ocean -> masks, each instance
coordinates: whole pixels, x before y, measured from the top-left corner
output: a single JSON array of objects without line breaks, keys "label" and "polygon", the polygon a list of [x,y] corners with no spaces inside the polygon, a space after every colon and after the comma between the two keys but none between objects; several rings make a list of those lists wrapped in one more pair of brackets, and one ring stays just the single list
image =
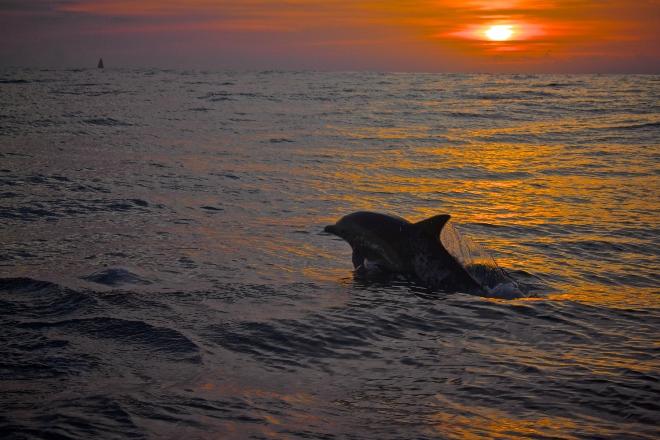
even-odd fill
[{"label": "ocean", "polygon": [[[0,69],[0,437],[8,439],[493,439],[656,439],[660,437],[660,75],[531,75],[133,70],[111,69],[50,70]],[[499,265],[527,289],[528,296],[512,299],[434,291],[402,277],[374,278],[354,274],[349,245],[322,230],[347,213],[362,210],[382,212],[417,221],[438,214],[451,214],[455,227],[491,253]]]}]

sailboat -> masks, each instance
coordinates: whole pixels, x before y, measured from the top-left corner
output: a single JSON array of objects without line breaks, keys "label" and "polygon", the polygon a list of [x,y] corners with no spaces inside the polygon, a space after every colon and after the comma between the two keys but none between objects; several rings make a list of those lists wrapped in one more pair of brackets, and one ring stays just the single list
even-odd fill
[{"label": "sailboat", "polygon": [[100,58],[98,62],[97,68],[102,69],[104,68],[104,64],[102,58]]}]

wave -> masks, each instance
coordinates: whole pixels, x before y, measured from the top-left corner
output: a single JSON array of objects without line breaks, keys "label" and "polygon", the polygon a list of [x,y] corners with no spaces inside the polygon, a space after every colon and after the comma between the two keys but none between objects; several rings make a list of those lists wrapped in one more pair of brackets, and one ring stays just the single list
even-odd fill
[{"label": "wave", "polygon": [[472,118],[481,119],[495,119],[510,118],[510,115],[506,115],[501,113],[494,113],[488,114],[471,112],[461,111],[452,111],[444,113],[448,116],[457,118],[461,118],[474,119]]},{"label": "wave", "polygon": [[232,93],[224,91],[218,92],[209,92],[205,94],[197,97],[201,100],[207,100],[212,102],[223,101],[230,101],[234,100],[232,97]]},{"label": "wave", "polygon": [[[83,215],[95,212],[109,212],[119,213],[131,211],[136,212],[148,212],[150,208],[161,209],[163,205],[152,205],[141,199],[79,199],[59,200],[32,201],[30,206],[0,206],[0,218],[31,222]],[[101,188],[79,185],[75,185],[71,192],[106,192]],[[42,184],[48,182],[44,180]],[[52,182],[47,184],[51,186]]]},{"label": "wave", "polygon": [[584,82],[548,82],[550,83],[535,84],[530,87],[539,88],[548,88],[546,87],[554,88],[575,87],[579,87],[584,85]]},{"label": "wave", "polygon": [[632,124],[626,125],[622,125],[607,127],[609,129],[636,130],[639,129],[654,129],[660,127],[660,122],[649,122],[647,123]]},{"label": "wave", "polygon": [[0,84],[28,84],[32,82],[32,81],[27,80],[23,79],[0,79]]},{"label": "wave", "polygon": [[89,438],[128,439],[140,440],[148,438],[144,433],[140,432],[140,427],[133,420],[124,399],[119,399],[110,395],[100,395],[84,397],[67,396],[64,392],[64,396],[52,397],[47,398],[49,404],[42,408],[31,411],[20,418],[16,417],[0,417],[0,432],[12,438],[48,438],[66,440]]},{"label": "wave", "polygon": [[92,274],[81,277],[81,279],[95,283],[113,287],[129,284],[140,285],[147,285],[152,284],[152,282],[124,268],[109,268],[94,273]]},{"label": "wave", "polygon": [[163,352],[173,354],[197,353],[200,349],[193,341],[178,331],[170,328],[154,326],[143,321],[131,320],[107,317],[96,317],[92,318],[82,318],[51,322],[38,321],[21,323],[17,325],[22,328],[36,330],[53,329],[75,335],[83,335],[96,339],[111,340],[115,343],[132,345],[143,351],[156,352]]},{"label": "wave", "polygon": [[296,141],[286,138],[272,138],[268,140],[270,141],[268,142],[276,144],[279,143],[293,143]]},{"label": "wave", "polygon": [[108,117],[106,118],[97,118],[87,119],[83,120],[84,123],[92,125],[105,126],[109,126],[113,127],[118,126],[132,126],[133,124]]},{"label": "wave", "polygon": [[63,316],[93,309],[97,304],[97,300],[87,293],[66,288],[55,283],[24,277],[16,278],[0,278],[0,290],[2,294],[0,301],[2,311],[0,315],[10,318],[17,317],[38,318]]}]

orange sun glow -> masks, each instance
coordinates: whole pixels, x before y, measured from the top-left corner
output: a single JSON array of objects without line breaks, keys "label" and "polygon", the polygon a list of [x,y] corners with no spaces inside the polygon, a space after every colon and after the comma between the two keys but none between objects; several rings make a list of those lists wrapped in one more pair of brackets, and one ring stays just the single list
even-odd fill
[{"label": "orange sun glow", "polygon": [[506,41],[510,39],[514,33],[511,25],[493,25],[488,28],[485,33],[486,37],[493,41]]}]

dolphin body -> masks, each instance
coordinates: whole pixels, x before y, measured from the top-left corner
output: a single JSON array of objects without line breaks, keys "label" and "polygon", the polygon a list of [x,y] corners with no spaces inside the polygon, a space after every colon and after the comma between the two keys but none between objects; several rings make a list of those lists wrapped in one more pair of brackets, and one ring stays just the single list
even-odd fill
[{"label": "dolphin body", "polygon": [[[496,265],[485,272],[481,266],[476,270],[462,263],[444,247],[439,236],[450,219],[450,215],[438,215],[416,223],[412,223],[400,217],[371,212],[356,212],[343,217],[333,225],[325,226],[325,232],[337,235],[349,243],[353,251],[352,259],[354,267],[358,270],[369,269],[374,266],[389,272],[399,273],[415,279],[432,290],[454,291],[499,296],[517,297],[522,295],[516,283],[501,269]],[[504,292],[499,292],[504,285],[511,287]]]}]

